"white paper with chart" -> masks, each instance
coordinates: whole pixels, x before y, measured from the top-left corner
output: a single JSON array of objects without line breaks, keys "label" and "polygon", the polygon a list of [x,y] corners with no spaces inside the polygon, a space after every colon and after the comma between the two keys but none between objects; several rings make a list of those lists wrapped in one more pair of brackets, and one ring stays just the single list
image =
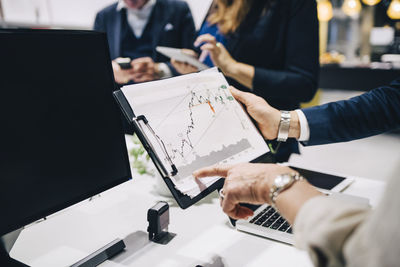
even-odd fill
[{"label": "white paper with chart", "polygon": [[[214,177],[196,180],[192,176],[193,171],[206,166],[223,163],[231,163],[248,162],[268,152],[269,150],[264,140],[242,107],[232,96],[228,88],[228,83],[222,74],[218,72],[201,72],[168,79],[122,87],[122,90],[130,105],[137,116],[145,115],[150,125],[158,136],[178,170],[178,174],[170,177],[179,191],[191,197],[198,195],[202,190],[216,181],[220,177]],[[155,151],[159,150],[158,145],[154,145]],[[166,159],[162,159],[168,165]]]}]

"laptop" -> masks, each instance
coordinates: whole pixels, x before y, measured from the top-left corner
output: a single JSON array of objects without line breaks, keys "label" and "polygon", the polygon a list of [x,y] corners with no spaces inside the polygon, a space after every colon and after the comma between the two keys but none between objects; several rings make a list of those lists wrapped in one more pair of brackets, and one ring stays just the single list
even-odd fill
[{"label": "laptop", "polygon": [[[244,204],[254,210],[254,215],[246,220],[231,220],[232,225],[236,227],[237,230],[249,233],[270,239],[293,245],[294,241],[292,226],[270,205],[266,204],[260,206],[256,205],[252,205]],[[291,168],[295,169],[306,178],[309,182],[315,186],[321,191],[333,197],[345,199],[351,201],[367,204],[369,203],[369,199],[344,194],[340,193],[354,181],[352,177],[339,176],[331,174],[319,172],[314,170],[304,169],[298,167],[290,166]]]}]

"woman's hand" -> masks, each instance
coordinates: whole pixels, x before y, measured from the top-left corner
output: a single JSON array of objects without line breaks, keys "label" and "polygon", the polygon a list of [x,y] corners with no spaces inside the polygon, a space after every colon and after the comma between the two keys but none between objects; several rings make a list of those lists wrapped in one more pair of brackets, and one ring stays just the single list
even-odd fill
[{"label": "woman's hand", "polygon": [[293,173],[294,171],[288,167],[272,164],[259,164],[243,163],[245,164],[229,165],[216,165],[200,169],[193,173],[194,177],[198,178],[216,176],[220,176],[226,179],[225,180],[223,190],[224,197],[221,202],[222,210],[230,217],[236,219],[243,219],[253,215],[253,211],[246,207],[240,205],[240,203],[261,204],[270,203],[269,192],[274,178],[278,175],[288,173]]},{"label": "woman's hand", "polygon": [[237,81],[251,90],[253,87],[253,79],[255,74],[255,70],[254,66],[239,62],[232,58],[232,57],[223,44],[216,41],[215,37],[209,34],[205,34],[198,37],[195,42],[194,45],[198,46],[204,43],[200,48],[203,52],[206,52],[210,55],[211,59],[215,66],[219,67],[225,75],[236,80]]},{"label": "woman's hand", "polygon": [[[186,74],[196,72],[199,70],[196,67],[189,64],[185,62],[178,61],[174,59],[171,59],[171,63],[174,68],[180,73],[182,74]],[[182,52],[188,55],[192,56],[196,58],[198,57],[197,53],[192,50],[188,49],[181,49]]]},{"label": "woman's hand", "polygon": [[200,48],[203,51],[207,51],[209,54],[214,65],[220,68],[223,73],[228,76],[232,76],[236,69],[237,63],[232,57],[224,46],[224,45],[216,41],[215,37],[209,34],[203,34],[197,38],[194,44],[196,47],[204,43]]},{"label": "woman's hand", "polygon": [[[209,167],[203,168],[194,172],[193,176],[197,178],[217,176],[225,178],[225,182],[223,188],[223,196],[221,199],[221,205],[224,212],[230,217],[236,219],[244,219],[253,215],[253,211],[246,207],[240,205],[240,203],[259,204],[270,203],[270,189],[274,182],[274,180],[278,175],[289,174],[297,172],[288,167],[274,164],[257,164],[246,163],[234,165],[216,165]],[[287,219],[292,224],[302,206],[311,198],[323,195],[316,188],[309,184],[305,179],[294,183],[287,189],[278,194],[276,200],[276,204],[281,215]]]}]

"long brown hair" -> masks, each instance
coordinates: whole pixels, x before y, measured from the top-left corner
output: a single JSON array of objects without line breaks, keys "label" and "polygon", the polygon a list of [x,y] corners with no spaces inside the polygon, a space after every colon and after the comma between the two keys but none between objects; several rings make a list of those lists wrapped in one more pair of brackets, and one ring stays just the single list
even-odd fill
[{"label": "long brown hair", "polygon": [[243,21],[250,10],[254,0],[215,0],[213,4],[212,10],[207,20],[211,24],[218,24],[219,30],[222,34],[228,34],[236,31],[237,29]]}]

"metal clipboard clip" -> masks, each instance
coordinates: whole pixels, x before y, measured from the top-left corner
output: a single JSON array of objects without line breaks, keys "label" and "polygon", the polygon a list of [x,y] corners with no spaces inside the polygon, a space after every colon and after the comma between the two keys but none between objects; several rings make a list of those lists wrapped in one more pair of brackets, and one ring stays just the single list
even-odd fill
[{"label": "metal clipboard clip", "polygon": [[[144,115],[140,115],[132,118],[132,122],[136,125],[136,129],[141,130],[136,133],[146,149],[149,155],[153,160],[158,170],[162,173],[163,177],[175,176],[178,172],[178,171],[169,154],[162,139],[158,136],[150,125],[147,119]],[[141,124],[138,122],[142,121],[157,142],[161,149],[163,153],[166,160],[171,168],[171,172],[168,172],[166,167],[165,167],[163,162],[158,155],[155,148],[154,148],[153,144],[148,137],[145,132]]]}]

